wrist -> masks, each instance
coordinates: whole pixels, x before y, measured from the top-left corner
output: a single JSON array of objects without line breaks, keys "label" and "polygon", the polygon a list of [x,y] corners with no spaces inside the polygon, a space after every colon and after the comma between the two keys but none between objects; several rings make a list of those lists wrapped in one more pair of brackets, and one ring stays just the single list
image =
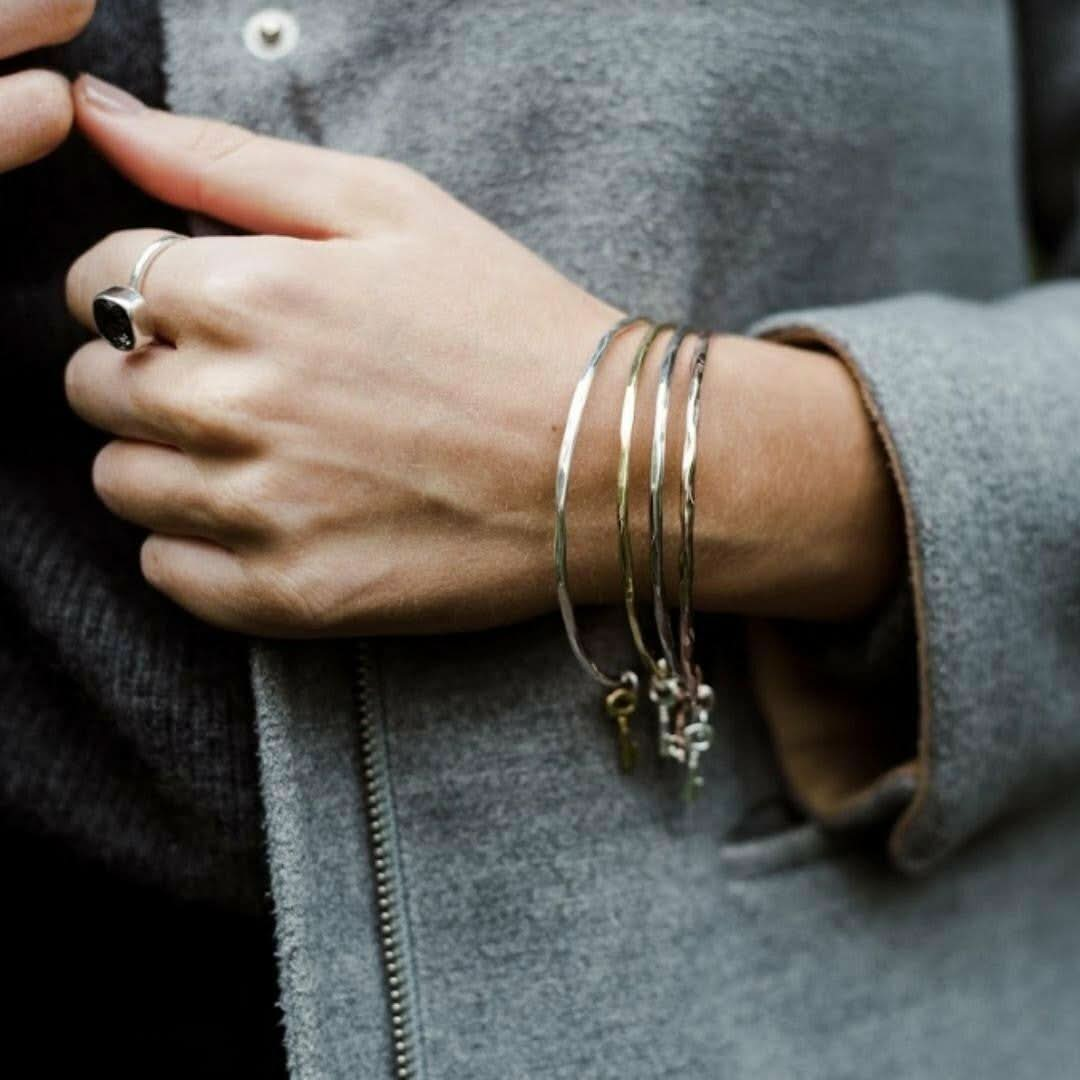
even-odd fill
[{"label": "wrist", "polygon": [[860,616],[872,608],[895,582],[903,556],[902,518],[896,491],[879,438],[855,382],[840,360],[827,353],[743,337],[726,336],[715,339],[703,391],[695,543],[698,555],[698,602],[702,607],[760,615],[839,619]]},{"label": "wrist", "polygon": [[[832,355],[733,335],[714,335],[702,391],[695,529],[696,603],[702,609],[795,617],[848,618],[868,611],[894,582],[903,557],[899,504],[880,443],[852,377]],[[581,603],[618,604],[623,592],[617,549],[615,498],[619,441],[618,424],[628,370],[641,333],[630,332],[615,341],[596,373],[577,447],[568,508],[570,542],[569,569],[575,598]],[[647,491],[655,393],[660,360],[670,335],[659,335],[641,372],[631,457],[631,522],[638,596],[649,596]],[[676,602],[678,582],[680,471],[690,355],[694,341],[692,334],[683,344],[672,382],[664,492],[665,587],[670,603]]]}]

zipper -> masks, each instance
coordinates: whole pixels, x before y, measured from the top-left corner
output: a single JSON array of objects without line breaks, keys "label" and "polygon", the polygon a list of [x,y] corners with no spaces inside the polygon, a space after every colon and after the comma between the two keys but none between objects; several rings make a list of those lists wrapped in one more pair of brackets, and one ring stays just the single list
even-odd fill
[{"label": "zipper", "polygon": [[394,838],[386,755],[378,722],[370,706],[370,695],[373,682],[373,658],[368,640],[356,639],[354,699],[359,729],[360,757],[365,810],[377,910],[379,939],[390,1017],[393,1080],[417,1080],[420,1075],[414,1024],[415,1002],[410,967],[406,953],[407,930],[404,924],[401,877]]}]

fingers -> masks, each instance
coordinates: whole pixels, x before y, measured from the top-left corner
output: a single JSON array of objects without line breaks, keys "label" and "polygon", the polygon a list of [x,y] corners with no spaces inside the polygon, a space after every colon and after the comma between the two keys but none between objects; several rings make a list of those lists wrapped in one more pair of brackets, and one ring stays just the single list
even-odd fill
[{"label": "fingers", "polygon": [[[72,125],[74,112],[71,89],[66,79],[54,72],[34,69],[17,72],[0,79],[0,174],[28,164],[47,155],[64,141]],[[0,5],[0,59],[45,46],[60,44],[73,38],[91,18],[95,5],[94,0],[1,0]]]},{"label": "fingers", "polygon": [[409,184],[420,179],[406,167],[393,162],[356,156],[260,135],[226,123],[149,109],[116,87],[84,75],[75,83],[76,122],[85,135],[122,173],[153,196],[180,207],[200,212],[249,231],[315,239],[354,235],[375,215],[394,212]]},{"label": "fingers", "polygon": [[247,599],[253,592],[250,575],[243,561],[226,547],[204,538],[177,536],[153,533],[144,541],[140,554],[141,571],[147,582],[200,619],[230,630],[258,632],[248,621]]},{"label": "fingers", "polygon": [[319,636],[324,633],[303,591],[292,582],[288,573],[274,566],[271,562],[242,557],[227,548],[205,539],[153,533],[143,543],[140,560],[143,576],[153,586],[200,619],[228,630],[267,636],[286,636],[281,629],[286,626],[288,637]]},{"label": "fingers", "polygon": [[[131,363],[104,340],[94,340],[81,347],[70,359],[65,370],[65,394],[73,410],[89,424],[125,438],[151,441],[177,446],[179,435],[165,420],[163,408],[150,404],[155,392],[147,387],[147,372],[154,372],[153,379],[161,396],[165,390],[160,370],[167,363],[169,348],[164,346],[151,346],[139,353],[136,362]],[[140,375],[142,385],[135,391],[134,386]]]},{"label": "fingers", "polygon": [[[43,70],[27,70],[0,78],[0,173],[28,164],[48,154],[64,141],[71,127],[73,112],[70,86],[60,74]],[[4,37],[0,30],[0,43]]]},{"label": "fingers", "polygon": [[75,37],[91,19],[95,6],[94,0],[4,0],[0,7],[0,58],[11,56],[44,46],[61,44]]},{"label": "fingers", "polygon": [[[327,245],[281,236],[211,236],[185,239],[160,249],[143,277],[141,287],[152,318],[157,340],[181,346],[210,342],[218,346],[245,345],[262,334],[279,332],[278,317],[282,312],[312,318],[313,301],[319,299],[318,275],[324,271]],[[148,245],[165,234],[163,229],[139,229],[112,233],[78,258],[69,269],[66,281],[66,300],[71,313],[86,328],[94,331],[93,302],[98,292],[113,285],[128,285],[132,268]]]},{"label": "fingers", "polygon": [[[65,392],[72,409],[91,425],[125,438],[149,441],[188,450],[227,455],[253,449],[258,441],[245,423],[241,400],[243,379],[231,379],[231,369],[224,358],[207,358],[192,350],[179,350],[155,344],[134,354],[122,354],[100,338],[81,347],[70,359],[65,371]],[[230,394],[238,399],[236,406],[230,405]]]},{"label": "fingers", "polygon": [[[287,626],[291,637],[318,633],[319,620],[304,590],[293,581],[290,561],[274,543],[274,533],[258,502],[257,488],[228,462],[206,462],[177,450],[148,443],[120,440],[105,445],[94,460],[93,483],[97,494],[114,514],[153,531],[142,546],[140,569],[148,582],[201,619],[231,630],[274,636]],[[248,496],[234,495],[247,487]]]},{"label": "fingers", "polygon": [[239,512],[238,502],[230,497],[225,464],[204,462],[179,449],[150,442],[121,439],[107,443],[95,457],[92,472],[92,483],[100,499],[117,516],[152,530],[177,535],[201,537],[224,543],[236,543],[255,538],[262,533],[255,513]]}]

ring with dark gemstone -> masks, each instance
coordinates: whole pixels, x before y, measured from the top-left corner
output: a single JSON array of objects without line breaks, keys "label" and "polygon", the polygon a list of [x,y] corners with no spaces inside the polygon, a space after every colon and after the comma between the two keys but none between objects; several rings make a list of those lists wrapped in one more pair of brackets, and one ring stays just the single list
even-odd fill
[{"label": "ring with dark gemstone", "polygon": [[100,334],[117,350],[129,352],[142,347],[154,340],[153,323],[146,300],[140,290],[149,266],[166,247],[186,237],[170,232],[156,239],[145,247],[133,267],[128,285],[110,287],[96,294],[92,303],[93,319]]},{"label": "ring with dark gemstone", "polygon": [[145,298],[136,290],[121,286],[115,286],[98,293],[94,298],[92,307],[94,320],[99,333],[115,348],[121,351],[132,351],[153,339],[151,322]]}]

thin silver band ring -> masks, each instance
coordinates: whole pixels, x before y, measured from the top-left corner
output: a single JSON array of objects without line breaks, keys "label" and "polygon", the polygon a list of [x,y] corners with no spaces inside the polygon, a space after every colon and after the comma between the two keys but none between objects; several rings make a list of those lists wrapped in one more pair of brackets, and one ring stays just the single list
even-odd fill
[{"label": "thin silver band ring", "polygon": [[147,245],[137,259],[131,271],[128,288],[137,292],[141,291],[143,281],[152,263],[165,248],[178,241],[188,238],[180,234],[172,233],[167,233],[156,239]]}]

